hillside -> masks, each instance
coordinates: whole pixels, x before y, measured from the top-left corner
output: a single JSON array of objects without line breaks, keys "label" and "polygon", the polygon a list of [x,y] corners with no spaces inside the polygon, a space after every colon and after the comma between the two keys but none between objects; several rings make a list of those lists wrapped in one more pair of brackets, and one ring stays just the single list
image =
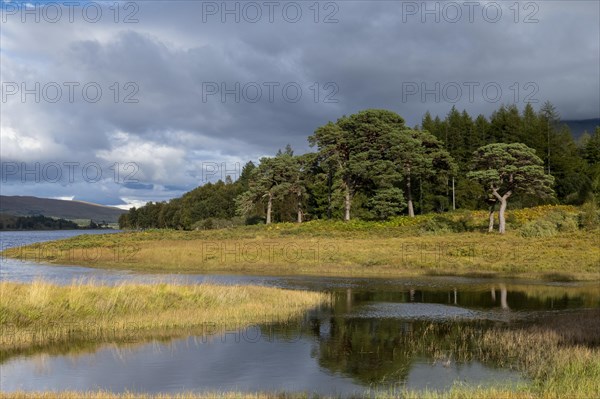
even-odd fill
[{"label": "hillside", "polygon": [[95,221],[104,221],[108,223],[116,223],[120,215],[127,212],[117,208],[79,201],[74,201],[51,199],[26,196],[0,196],[0,213],[18,216],[42,215],[55,218],[59,218],[71,220],[80,219],[91,219]]}]

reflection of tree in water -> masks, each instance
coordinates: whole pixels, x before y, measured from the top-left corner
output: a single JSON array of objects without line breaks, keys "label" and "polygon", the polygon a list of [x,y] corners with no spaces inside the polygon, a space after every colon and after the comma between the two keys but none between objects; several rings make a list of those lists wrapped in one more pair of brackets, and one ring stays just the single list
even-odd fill
[{"label": "reflection of tree in water", "polygon": [[306,332],[316,337],[318,343],[314,354],[322,368],[348,376],[363,384],[404,384],[415,362],[439,362],[447,367],[453,362],[462,363],[475,359],[495,367],[481,350],[481,335],[484,330],[509,327],[505,323],[488,321],[458,321],[439,323],[428,321],[376,318],[369,319],[352,317],[352,313],[362,306],[375,303],[408,303],[413,302],[445,304],[478,309],[496,309],[511,313],[523,309],[548,309],[578,307],[587,301],[598,302],[597,296],[592,296],[588,299],[586,291],[572,291],[555,289],[547,293],[534,286],[532,290],[512,290],[503,283],[476,290],[463,290],[452,287],[427,290],[408,287],[402,290],[390,291],[364,291],[348,289],[338,293],[329,317],[314,318]]},{"label": "reflection of tree in water", "polygon": [[320,366],[329,370],[349,376],[364,384],[380,383],[397,384],[404,383],[414,362],[418,360],[432,362],[453,360],[459,362],[470,361],[473,357],[473,329],[466,327],[473,327],[484,323],[434,323],[423,321],[405,321],[390,319],[364,319],[331,317],[329,321],[329,333],[320,335],[318,342],[318,361]]},{"label": "reflection of tree in water", "polygon": [[455,305],[470,309],[511,309],[516,311],[525,310],[553,310],[600,306],[600,298],[596,287],[580,287],[575,289],[567,287],[523,286],[513,287],[500,283],[483,286],[477,289],[451,286],[442,288],[436,288],[408,287],[404,289],[390,290],[356,290],[348,289],[336,293],[336,299],[335,306],[336,310],[350,311],[355,307],[370,302],[431,303]]}]

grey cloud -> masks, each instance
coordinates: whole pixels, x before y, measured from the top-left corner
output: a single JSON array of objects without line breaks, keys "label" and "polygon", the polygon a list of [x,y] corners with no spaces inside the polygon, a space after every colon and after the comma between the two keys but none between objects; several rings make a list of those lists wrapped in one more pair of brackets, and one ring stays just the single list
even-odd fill
[{"label": "grey cloud", "polygon": [[[2,159],[9,161],[135,162],[140,165],[140,187],[111,186],[113,198],[103,197],[102,202],[120,198],[165,199],[202,184],[202,162],[244,163],[272,153],[290,142],[299,152],[309,150],[306,139],[319,125],[365,108],[381,107],[395,110],[405,117],[409,125],[417,124],[426,110],[444,116],[454,104],[444,99],[436,103],[430,95],[424,103],[419,93],[403,99],[403,83],[436,84],[478,82],[473,103],[468,100],[466,86],[456,106],[473,114],[488,114],[501,104],[515,101],[510,86],[519,83],[518,107],[524,107],[525,83],[536,84],[535,100],[552,100],[565,120],[600,117],[600,5],[596,2],[537,2],[539,24],[515,23],[506,4],[501,22],[489,23],[478,16],[472,24],[463,17],[458,23],[421,23],[418,15],[402,21],[403,2],[338,2],[337,24],[314,23],[307,7],[313,3],[302,2],[304,17],[298,24],[287,23],[279,16],[272,25],[264,18],[257,23],[220,23],[218,17],[202,22],[202,2],[141,2],[137,24],[115,24],[107,18],[97,23],[22,24],[12,19],[2,28],[2,81],[57,81],[98,82],[104,90],[102,100],[94,104],[81,101],[56,103],[11,101],[2,104]],[[260,102],[236,101],[229,94],[223,104],[217,94],[203,101],[202,88],[208,82],[233,84],[280,82],[273,102],[267,101],[266,87]],[[482,99],[481,85],[497,81],[504,94],[497,104]],[[294,104],[281,97],[280,86],[295,81],[302,89],[302,99]],[[38,196],[73,195],[73,187],[52,188],[39,186]],[[123,103],[126,82],[136,83],[138,103]],[[331,93],[322,86],[329,82],[336,83],[335,103],[323,103],[324,96]],[[109,85],[120,83],[120,101],[114,103]],[[319,83],[319,101],[315,103],[310,86]],[[95,190],[83,185],[80,192],[101,197]]]}]

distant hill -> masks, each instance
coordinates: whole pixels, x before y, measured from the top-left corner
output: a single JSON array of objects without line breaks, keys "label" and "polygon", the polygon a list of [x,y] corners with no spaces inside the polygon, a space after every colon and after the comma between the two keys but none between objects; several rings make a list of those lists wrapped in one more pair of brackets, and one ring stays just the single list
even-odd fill
[{"label": "distant hill", "polygon": [[600,118],[594,118],[596,119],[576,120],[564,120],[560,122],[567,125],[570,129],[573,136],[576,140],[586,131],[591,134],[595,131],[596,126],[600,126]]},{"label": "distant hill", "polygon": [[0,213],[18,216],[22,216],[43,215],[49,217],[66,219],[70,220],[85,219],[91,219],[97,222],[104,221],[108,223],[116,223],[120,215],[128,211],[117,208],[90,203],[79,201],[74,201],[51,199],[26,196],[0,196]]}]

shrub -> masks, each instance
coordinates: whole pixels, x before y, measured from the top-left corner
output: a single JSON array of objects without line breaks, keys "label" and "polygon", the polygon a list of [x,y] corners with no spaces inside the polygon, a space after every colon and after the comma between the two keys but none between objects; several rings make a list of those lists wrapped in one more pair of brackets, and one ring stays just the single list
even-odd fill
[{"label": "shrub", "polygon": [[523,226],[525,223],[523,219],[519,218],[517,214],[514,212],[507,212],[506,220],[507,224],[508,224],[514,228],[518,228]]},{"label": "shrub", "polygon": [[565,209],[556,209],[545,216],[542,220],[545,220],[555,225],[556,229],[561,232],[566,232],[578,230],[577,215],[566,211]]},{"label": "shrub", "polygon": [[266,219],[264,217],[260,216],[251,216],[246,219],[245,222],[246,225],[252,225],[265,224]]},{"label": "shrub", "polygon": [[443,216],[434,216],[433,218],[426,220],[423,224],[422,229],[424,232],[437,233],[443,233],[454,232],[456,228],[456,223]]},{"label": "shrub", "polygon": [[569,232],[578,230],[579,226],[578,225],[577,216],[571,216],[567,218],[566,218],[557,224],[557,227],[560,232]]},{"label": "shrub", "polygon": [[520,235],[524,237],[547,237],[555,235],[557,233],[557,229],[555,224],[547,220],[537,220],[524,224],[520,229]]},{"label": "shrub", "polygon": [[193,224],[192,227],[193,230],[207,230],[229,228],[244,225],[244,219],[237,217],[235,217],[230,219],[212,218],[201,219]]},{"label": "shrub", "polygon": [[476,229],[477,225],[474,217],[472,212],[468,212],[463,214],[459,216],[456,222],[457,223],[457,227],[462,231],[471,231],[475,229]]},{"label": "shrub", "polygon": [[600,214],[597,206],[595,201],[589,201],[584,203],[581,207],[581,211],[578,216],[579,227],[590,230],[596,228],[600,227]]},{"label": "shrub", "polygon": [[572,206],[560,205],[544,205],[531,208],[516,209],[512,209],[507,214],[507,220],[509,216],[515,225],[524,225],[525,223],[544,218],[550,214],[556,212],[564,212],[572,214],[577,214],[577,208]]}]

